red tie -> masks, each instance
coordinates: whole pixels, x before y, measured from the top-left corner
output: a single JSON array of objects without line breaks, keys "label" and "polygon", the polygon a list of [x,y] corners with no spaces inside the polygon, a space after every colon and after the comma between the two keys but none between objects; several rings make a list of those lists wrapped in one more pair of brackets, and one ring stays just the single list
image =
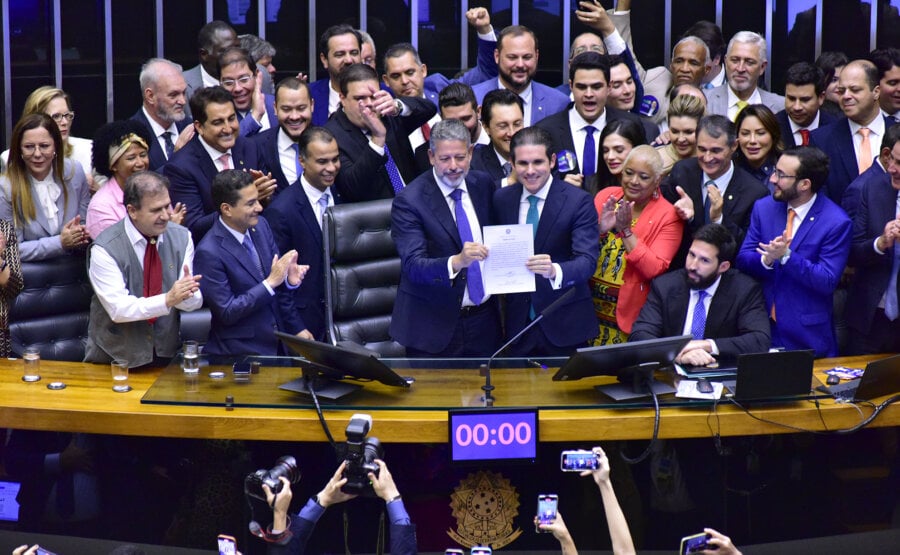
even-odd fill
[{"label": "red tie", "polygon": [[[142,296],[148,298],[162,293],[162,263],[157,248],[157,237],[147,238],[147,245],[145,251],[143,263],[144,275]],[[156,321],[155,317],[148,320],[152,324]]]},{"label": "red tie", "polygon": [[801,146],[808,146],[809,142],[810,135],[810,131],[807,129],[800,129],[798,132],[800,133],[802,142]]},{"label": "red tie", "polygon": [[427,122],[420,127],[423,136],[426,143],[429,143],[430,139],[430,127],[428,123]]}]

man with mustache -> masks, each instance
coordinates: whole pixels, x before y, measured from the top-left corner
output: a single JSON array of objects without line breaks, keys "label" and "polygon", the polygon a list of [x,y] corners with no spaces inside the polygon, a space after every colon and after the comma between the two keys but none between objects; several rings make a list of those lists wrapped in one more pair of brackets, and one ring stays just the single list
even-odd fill
[{"label": "man with mustache", "polygon": [[156,140],[149,142],[149,170],[158,171],[176,151],[186,144],[193,137],[194,129],[186,115],[186,84],[182,74],[181,66],[163,58],[152,58],[143,65],[139,78],[142,94],[142,108],[130,118],[144,124]]},{"label": "man with mustache", "polygon": [[491,224],[490,216],[493,185],[491,178],[486,173],[469,171],[472,152],[470,132],[461,121],[450,119],[438,122],[431,131],[429,156],[433,169],[416,178],[393,201],[391,233],[402,261],[401,279],[395,302],[390,331],[392,337],[407,348],[407,357],[424,357],[489,356],[501,345],[500,308],[496,296],[485,295],[481,267],[489,253],[482,240],[482,226]]},{"label": "man with mustache", "polygon": [[652,281],[650,294],[633,327],[629,340],[634,341],[691,334],[693,338],[684,348],[675,361],[681,364],[704,366],[716,361],[715,356],[732,357],[744,353],[765,352],[770,347],[770,328],[761,289],[753,279],[732,268],[732,261],[738,247],[729,230],[720,224],[709,224],[698,229],[691,244],[684,269],[663,274]]}]

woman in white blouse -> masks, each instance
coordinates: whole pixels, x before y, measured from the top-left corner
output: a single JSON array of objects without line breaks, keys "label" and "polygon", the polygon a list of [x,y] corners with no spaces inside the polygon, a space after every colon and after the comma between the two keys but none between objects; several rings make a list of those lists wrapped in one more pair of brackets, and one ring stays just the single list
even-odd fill
[{"label": "woman in white blouse", "polygon": [[81,249],[88,241],[88,235],[83,224],[91,194],[83,170],[79,164],[61,155],[65,147],[58,127],[48,115],[34,114],[22,118],[13,130],[6,172],[0,178],[0,218],[13,222],[19,244],[21,260],[25,262],[43,260]]}]

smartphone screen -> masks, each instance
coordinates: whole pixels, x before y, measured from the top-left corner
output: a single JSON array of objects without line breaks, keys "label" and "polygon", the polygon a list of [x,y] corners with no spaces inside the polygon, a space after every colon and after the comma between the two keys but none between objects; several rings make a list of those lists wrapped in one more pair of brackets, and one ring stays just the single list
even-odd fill
[{"label": "smartphone screen", "polygon": [[599,461],[597,457],[592,451],[582,450],[567,450],[562,452],[560,466],[561,470],[565,472],[577,472],[585,470],[596,470],[599,466]]},{"label": "smartphone screen", "polygon": [[537,512],[540,524],[550,524],[555,520],[557,512],[558,502],[558,496],[555,494],[540,494],[538,497],[538,510]]},{"label": "smartphone screen", "polygon": [[217,537],[218,545],[219,555],[236,555],[236,543],[234,537],[222,534]]},{"label": "smartphone screen", "polygon": [[705,550],[707,548],[707,544],[709,537],[704,533],[694,535],[682,538],[680,554],[685,555]]},{"label": "smartphone screen", "polygon": [[38,547],[35,551],[35,555],[55,555],[57,554],[53,552],[40,547]]}]

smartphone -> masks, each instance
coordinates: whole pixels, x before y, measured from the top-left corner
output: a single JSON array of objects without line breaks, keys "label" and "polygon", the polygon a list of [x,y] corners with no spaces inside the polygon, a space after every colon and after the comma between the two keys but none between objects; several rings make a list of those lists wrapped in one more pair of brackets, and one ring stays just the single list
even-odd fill
[{"label": "smartphone", "polygon": [[708,544],[709,536],[704,533],[693,535],[682,538],[681,543],[680,554],[685,555],[705,550],[708,548]]},{"label": "smartphone", "polygon": [[218,545],[219,555],[236,555],[236,542],[234,537],[224,534],[220,534],[217,539]]},{"label": "smartphone", "polygon": [[[555,494],[538,494],[538,501],[537,511],[538,519],[538,524],[551,524],[555,519],[557,514],[558,500],[558,496]],[[549,530],[543,530],[536,526],[536,532],[549,532]]]},{"label": "smartphone", "polygon": [[39,547],[34,551],[35,555],[56,555],[58,554],[43,548]]},{"label": "smartphone", "polygon": [[488,546],[473,546],[470,550],[470,555],[492,555],[492,548]]},{"label": "smartphone", "polygon": [[595,470],[599,468],[599,459],[592,451],[586,450],[565,450],[561,452],[560,465],[560,469],[564,472],[579,472],[585,470]]},{"label": "smartphone", "polygon": [[445,555],[465,555],[464,550],[456,548],[449,548],[445,549]]}]

